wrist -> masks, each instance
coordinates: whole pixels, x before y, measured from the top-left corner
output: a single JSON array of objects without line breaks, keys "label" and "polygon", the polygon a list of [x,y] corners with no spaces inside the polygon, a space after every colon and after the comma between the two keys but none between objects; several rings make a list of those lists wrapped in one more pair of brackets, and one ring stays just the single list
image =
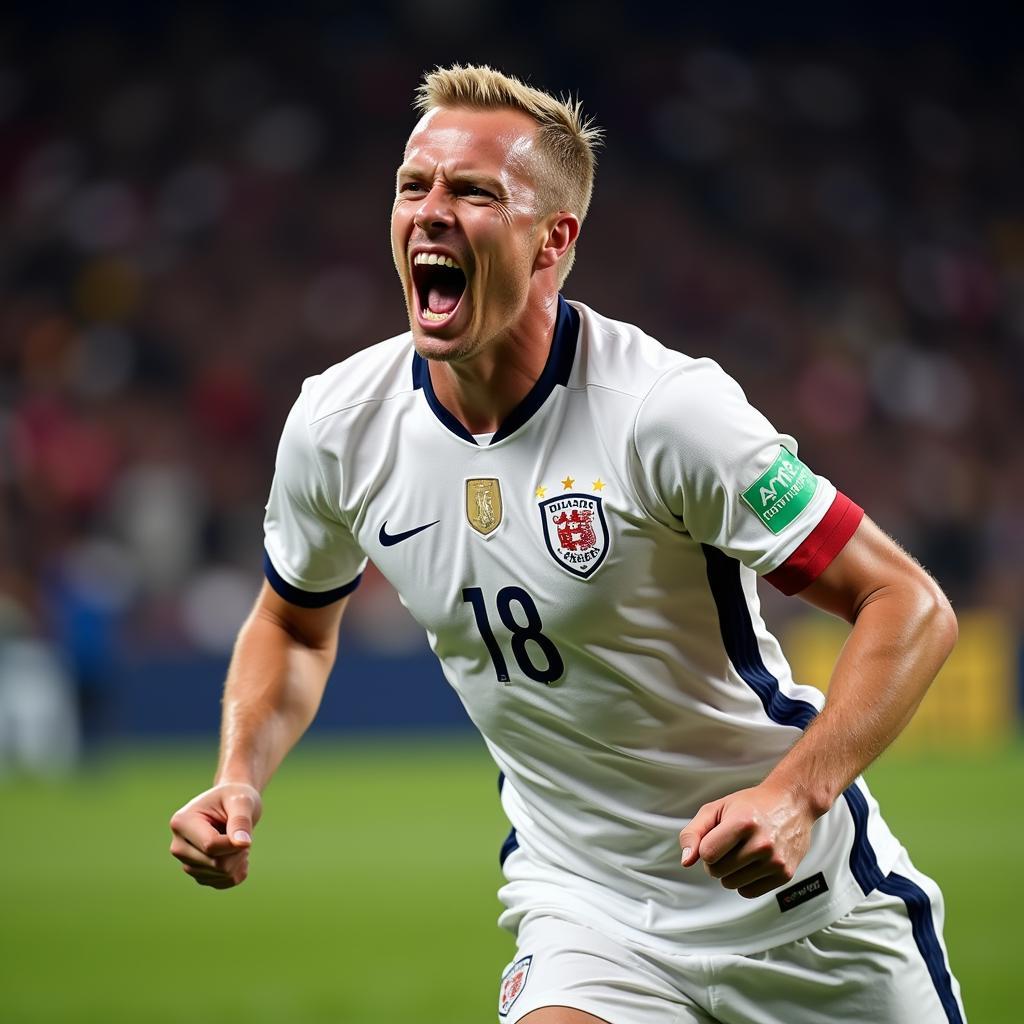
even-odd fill
[{"label": "wrist", "polygon": [[261,794],[261,788],[255,782],[250,779],[237,776],[223,776],[217,775],[214,780],[211,788],[219,788],[229,786],[241,787],[254,790],[257,794]]},{"label": "wrist", "polygon": [[234,785],[245,786],[261,792],[263,780],[259,778],[256,772],[249,766],[231,762],[227,762],[219,766],[215,774],[213,782],[214,787],[226,785]]},{"label": "wrist", "polygon": [[781,764],[765,778],[765,782],[783,790],[793,802],[803,807],[811,820],[817,820],[830,810],[838,796],[819,774],[790,772],[782,769]]}]

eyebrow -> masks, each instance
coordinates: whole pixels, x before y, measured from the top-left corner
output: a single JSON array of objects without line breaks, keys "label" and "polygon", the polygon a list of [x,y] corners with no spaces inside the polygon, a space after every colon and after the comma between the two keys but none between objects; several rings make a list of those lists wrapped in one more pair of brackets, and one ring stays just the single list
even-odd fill
[{"label": "eyebrow", "polygon": [[[445,180],[453,184],[463,184],[467,183],[483,187],[499,195],[505,195],[507,190],[500,180],[486,173],[470,170],[461,170],[448,175],[444,175]],[[417,168],[413,165],[403,164],[398,169],[396,173],[396,179],[410,178],[423,180],[432,176],[428,173]]]}]

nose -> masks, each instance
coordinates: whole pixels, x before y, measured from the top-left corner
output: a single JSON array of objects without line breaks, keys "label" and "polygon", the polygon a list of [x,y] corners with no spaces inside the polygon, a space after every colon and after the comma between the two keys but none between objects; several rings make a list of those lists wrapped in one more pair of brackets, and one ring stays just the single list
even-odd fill
[{"label": "nose", "polygon": [[454,216],[450,193],[442,184],[437,183],[423,197],[414,215],[414,224],[425,233],[430,234],[445,230],[453,224]]}]

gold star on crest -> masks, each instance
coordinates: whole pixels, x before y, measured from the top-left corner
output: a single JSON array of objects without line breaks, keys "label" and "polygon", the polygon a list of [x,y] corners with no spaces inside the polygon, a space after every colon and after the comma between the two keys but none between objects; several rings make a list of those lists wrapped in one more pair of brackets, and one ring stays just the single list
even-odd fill
[{"label": "gold star on crest", "polygon": [[547,488],[543,485],[539,485],[535,491],[535,496],[538,498],[545,498]]},{"label": "gold star on crest", "polygon": [[573,487],[575,483],[575,479],[570,476],[568,476],[561,480],[562,485],[565,490],[569,490]]},{"label": "gold star on crest", "polygon": [[603,481],[599,478],[593,482],[592,486],[592,490],[599,492],[604,489],[605,485]]}]

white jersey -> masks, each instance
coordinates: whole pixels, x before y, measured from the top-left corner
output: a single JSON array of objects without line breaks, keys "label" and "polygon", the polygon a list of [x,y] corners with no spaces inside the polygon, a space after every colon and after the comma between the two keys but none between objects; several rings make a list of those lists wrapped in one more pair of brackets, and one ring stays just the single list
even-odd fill
[{"label": "white jersey", "polygon": [[821,691],[795,684],[778,644],[761,620],[755,582],[759,574],[791,593],[813,580],[850,538],[863,513],[799,461],[794,439],[776,431],[714,362],[670,351],[635,328],[562,300],[548,363],[533,389],[484,446],[439,404],[409,333],[375,345],[307,381],[284,429],[266,520],[266,574],[281,596],[303,605],[325,605],[353,589],[371,557],[418,622],[501,771],[503,806],[514,828],[504,846],[503,924],[514,930],[526,912],[538,909],[669,951],[760,951],[808,934],[845,914],[879,883],[900,850],[860,780],[814,826],[811,847],[791,886],[751,901],[725,889],[698,867],[681,869],[677,834],[702,804],[763,780],[821,707]]}]

